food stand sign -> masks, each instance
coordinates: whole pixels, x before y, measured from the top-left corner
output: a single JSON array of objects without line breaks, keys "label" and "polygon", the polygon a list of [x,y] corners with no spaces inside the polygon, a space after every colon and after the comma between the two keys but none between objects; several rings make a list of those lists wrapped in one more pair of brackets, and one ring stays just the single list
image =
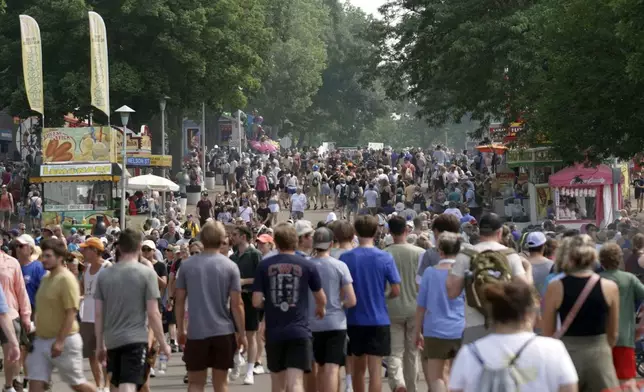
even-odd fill
[{"label": "food stand sign", "polygon": [[44,128],[42,134],[43,158],[43,163],[104,162],[115,162],[116,155],[115,140],[111,127],[82,127],[80,128]]},{"label": "food stand sign", "polygon": [[41,177],[75,176],[112,175],[112,164],[108,163],[103,164],[77,164],[55,165],[40,165],[40,173]]}]

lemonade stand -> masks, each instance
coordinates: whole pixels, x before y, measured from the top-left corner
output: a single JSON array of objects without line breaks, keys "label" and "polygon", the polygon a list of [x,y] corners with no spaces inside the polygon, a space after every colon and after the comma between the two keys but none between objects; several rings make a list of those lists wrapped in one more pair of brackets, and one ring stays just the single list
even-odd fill
[{"label": "lemonade stand", "polygon": [[30,182],[39,186],[43,201],[43,225],[60,224],[65,231],[74,227],[82,227],[91,228],[98,216],[102,216],[107,226],[114,215],[114,207],[112,199],[113,188],[121,176],[121,170],[116,161],[116,131],[108,127],[84,127],[82,128],[47,128],[42,131],[43,164],[35,166],[30,177]]}]

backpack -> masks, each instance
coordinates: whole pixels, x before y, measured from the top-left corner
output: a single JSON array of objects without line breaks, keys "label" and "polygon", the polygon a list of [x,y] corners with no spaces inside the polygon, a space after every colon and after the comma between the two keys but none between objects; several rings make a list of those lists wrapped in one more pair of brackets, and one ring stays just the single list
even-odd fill
[{"label": "backpack", "polygon": [[356,190],[356,186],[351,186],[351,188],[349,194],[349,201],[353,202],[357,201],[359,194],[360,193]]},{"label": "backpack", "polygon": [[487,306],[483,293],[486,286],[490,284],[498,284],[512,281],[512,274],[508,259],[508,255],[517,254],[515,250],[508,248],[500,250],[488,250],[479,252],[471,248],[466,248],[461,250],[462,253],[470,257],[470,269],[466,272],[465,287],[465,293],[467,305],[475,309],[485,316],[487,325]]},{"label": "backpack", "polygon": [[482,368],[477,385],[478,392],[520,392],[521,377],[516,366],[517,361],[523,351],[537,336],[533,336],[524,343],[510,360],[506,367],[495,369],[491,368],[486,365],[479,351],[474,343],[468,345],[470,351],[480,364]]},{"label": "backpack", "polygon": [[342,201],[346,201],[347,199],[347,186],[346,184],[342,185],[341,183],[340,188],[340,192],[339,199]]},{"label": "backpack", "polygon": [[38,200],[32,200],[30,206],[30,213],[32,216],[36,216],[40,213],[40,209],[37,205],[36,201]]},{"label": "backpack", "polygon": [[317,187],[319,184],[319,180],[317,176],[313,175],[312,177],[312,181],[311,183],[312,187]]}]

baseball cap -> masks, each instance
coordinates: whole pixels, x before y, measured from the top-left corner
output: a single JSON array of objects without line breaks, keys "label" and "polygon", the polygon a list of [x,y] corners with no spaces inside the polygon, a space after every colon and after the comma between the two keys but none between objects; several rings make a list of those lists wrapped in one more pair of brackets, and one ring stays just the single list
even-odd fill
[{"label": "baseball cap", "polygon": [[100,251],[104,251],[104,245],[102,241],[98,238],[94,237],[90,237],[90,238],[80,245],[80,248],[94,248]]},{"label": "baseball cap", "polygon": [[12,229],[10,232],[10,236],[12,237],[16,237],[20,236],[20,231],[17,229]]},{"label": "baseball cap", "polygon": [[527,247],[530,248],[536,248],[541,246],[545,244],[547,240],[546,236],[543,232],[535,231],[536,232],[531,232],[527,235],[526,242],[525,242]]},{"label": "baseball cap", "polygon": [[489,213],[482,216],[479,222],[479,227],[480,233],[484,235],[488,234],[488,235],[493,233],[499,230],[503,227],[503,221],[497,214]]},{"label": "baseball cap", "polygon": [[257,237],[257,240],[262,243],[274,243],[274,240],[272,236],[268,234],[262,234]]},{"label": "baseball cap", "polygon": [[142,242],[142,247],[148,247],[152,249],[156,249],[156,246],[153,241],[149,240],[146,240]]},{"label": "baseball cap", "polygon": [[35,246],[35,242],[33,238],[29,235],[27,234],[23,234],[14,239],[16,240],[15,241],[22,245],[28,245],[32,248],[36,247]]},{"label": "baseball cap", "polygon": [[298,237],[300,237],[314,232],[314,230],[310,221],[306,220],[299,220],[295,223],[295,227]]},{"label": "baseball cap", "polygon": [[315,249],[326,250],[330,248],[333,242],[334,236],[331,230],[325,227],[321,227],[316,229],[313,236],[313,248]]}]

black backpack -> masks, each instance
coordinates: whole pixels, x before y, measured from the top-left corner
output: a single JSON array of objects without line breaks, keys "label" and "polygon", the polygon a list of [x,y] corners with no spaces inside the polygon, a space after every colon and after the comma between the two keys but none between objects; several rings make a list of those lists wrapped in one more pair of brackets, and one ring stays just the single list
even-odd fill
[{"label": "black backpack", "polygon": [[340,190],[339,199],[342,201],[346,201],[347,199],[347,185],[345,184],[341,184],[340,186]]}]

